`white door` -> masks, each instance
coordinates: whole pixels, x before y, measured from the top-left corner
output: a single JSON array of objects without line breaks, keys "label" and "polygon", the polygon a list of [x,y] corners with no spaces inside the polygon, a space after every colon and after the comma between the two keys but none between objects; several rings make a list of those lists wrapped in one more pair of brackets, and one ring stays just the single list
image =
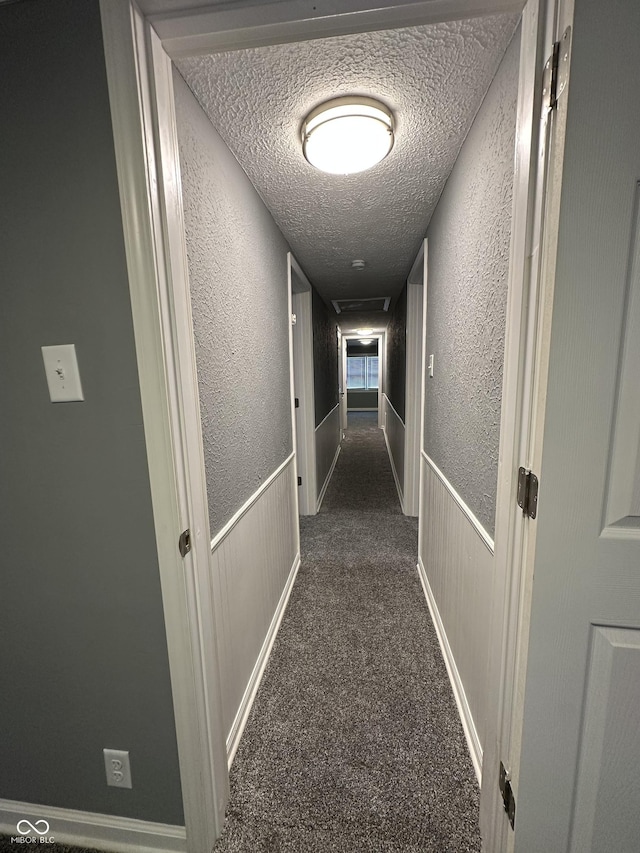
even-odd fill
[{"label": "white door", "polygon": [[535,533],[535,550],[519,776],[515,777],[515,853],[636,853],[640,850],[640,118],[640,3],[632,1],[575,0],[569,88],[562,96],[559,109],[567,114],[561,184],[551,192],[559,207],[547,217],[558,221],[557,254],[542,282],[553,289],[546,399],[542,420],[539,464],[540,488]]}]

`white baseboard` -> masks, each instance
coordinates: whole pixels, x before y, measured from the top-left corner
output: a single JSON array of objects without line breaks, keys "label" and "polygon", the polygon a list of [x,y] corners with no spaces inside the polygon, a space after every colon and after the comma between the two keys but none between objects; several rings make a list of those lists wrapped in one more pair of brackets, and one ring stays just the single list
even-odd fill
[{"label": "white baseboard", "polygon": [[483,751],[462,682],[439,612],[421,557],[419,557],[417,567],[418,574],[423,588],[428,606],[435,628],[447,670],[469,750],[479,786],[482,784],[482,771]]},{"label": "white baseboard", "polygon": [[301,561],[299,552],[296,556],[266,636],[230,730],[226,743],[227,747],[228,765],[231,767],[252,707],[259,686],[287,605],[289,598]]},{"label": "white baseboard", "polygon": [[[35,825],[44,819],[50,826],[46,836],[58,843],[98,849],[118,853],[186,853],[186,833],[184,827],[150,822],[128,818],[0,799],[0,833],[14,837],[21,837],[16,825],[23,819]],[[36,834],[28,830],[29,837]]]},{"label": "white baseboard", "polygon": [[381,426],[382,429],[387,449],[392,471],[401,507],[403,514],[405,514],[404,497],[402,489],[399,480],[387,434],[386,426]]},{"label": "white baseboard", "polygon": [[337,463],[338,457],[341,450],[341,444],[338,444],[335,455],[328,473],[318,497],[316,511],[319,512],[327,489]]}]

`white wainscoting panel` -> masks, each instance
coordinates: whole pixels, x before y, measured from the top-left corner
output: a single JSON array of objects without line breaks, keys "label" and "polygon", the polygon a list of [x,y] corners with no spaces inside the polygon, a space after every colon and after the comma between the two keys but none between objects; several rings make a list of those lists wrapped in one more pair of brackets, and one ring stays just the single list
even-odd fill
[{"label": "white wainscoting panel", "polygon": [[334,469],[340,450],[341,435],[340,418],[340,408],[339,404],[333,408],[316,428],[316,480],[318,488],[317,510],[319,510]]},{"label": "white wainscoting panel", "polygon": [[[274,618],[284,606],[283,594],[292,581],[299,559],[298,525],[294,455],[292,454],[212,541],[212,571],[219,573],[222,598],[220,603],[221,623],[219,642],[223,695],[223,717],[228,746],[237,746],[239,719],[246,719],[248,708],[242,706],[252,701],[270,648],[269,635],[275,635]],[[229,739],[233,731],[237,735]]]},{"label": "white wainscoting panel", "polygon": [[477,775],[481,778],[483,736],[486,724],[487,704],[486,688],[490,637],[491,589],[494,556],[492,538],[484,531],[457,494],[423,452],[421,457],[422,473],[422,494],[419,530],[419,571],[439,637]]},{"label": "white wainscoting panel", "polygon": [[383,428],[393,474],[403,512],[404,512],[404,464],[405,442],[405,424],[393,407],[386,394],[383,394]]},{"label": "white wainscoting panel", "polygon": [[[186,849],[186,835],[184,827],[154,823],[123,817],[93,813],[7,800],[0,800],[0,834],[20,838],[17,827],[19,823],[29,837],[40,837],[21,822],[26,820],[39,829],[45,828],[40,822],[44,820],[50,826],[46,837],[57,843],[118,853],[184,853]],[[48,849],[48,844],[16,842],[15,849]]]},{"label": "white wainscoting panel", "polygon": [[300,554],[297,554],[268,631],[227,738],[227,747],[228,765],[231,767],[252,707],[263,674],[285,611],[288,600],[300,566]]}]

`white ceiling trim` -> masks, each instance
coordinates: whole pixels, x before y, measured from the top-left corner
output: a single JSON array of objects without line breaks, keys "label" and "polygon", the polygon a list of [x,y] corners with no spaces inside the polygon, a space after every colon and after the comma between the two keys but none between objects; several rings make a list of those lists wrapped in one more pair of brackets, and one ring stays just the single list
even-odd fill
[{"label": "white ceiling trim", "polygon": [[385,0],[372,9],[370,0],[322,0],[322,8],[310,7],[308,0],[282,0],[258,3],[235,3],[218,8],[195,8],[186,0],[140,0],[139,5],[146,14],[170,57],[174,59],[225,51],[387,29],[392,29],[507,13],[521,13],[525,0],[406,0],[400,4]]}]

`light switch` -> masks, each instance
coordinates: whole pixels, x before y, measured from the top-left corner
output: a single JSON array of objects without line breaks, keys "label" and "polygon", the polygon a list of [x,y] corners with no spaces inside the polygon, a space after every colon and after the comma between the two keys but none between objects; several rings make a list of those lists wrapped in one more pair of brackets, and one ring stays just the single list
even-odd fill
[{"label": "light switch", "polygon": [[74,344],[55,346],[42,346],[42,352],[51,402],[67,402],[84,400]]},{"label": "light switch", "polygon": [[434,356],[432,353],[429,357],[427,371],[428,369],[428,374],[429,378],[433,378],[434,374]]}]

